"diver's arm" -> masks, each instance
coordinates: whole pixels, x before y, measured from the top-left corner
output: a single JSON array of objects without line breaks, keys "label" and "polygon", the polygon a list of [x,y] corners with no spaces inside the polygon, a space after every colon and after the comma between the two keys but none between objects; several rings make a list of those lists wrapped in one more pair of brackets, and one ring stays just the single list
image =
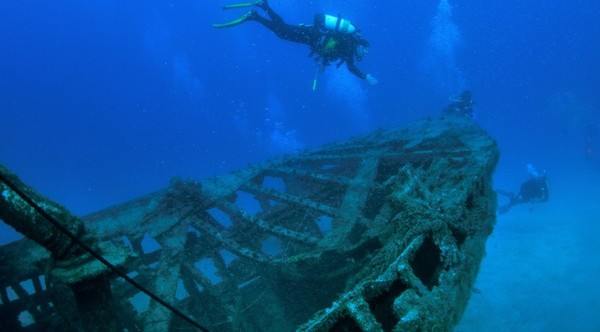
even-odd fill
[{"label": "diver's arm", "polygon": [[355,65],[353,60],[346,60],[346,62],[348,70],[356,76],[364,80],[366,79],[367,75],[360,71],[356,65]]},{"label": "diver's arm", "polygon": [[373,85],[377,84],[379,82],[376,78],[369,74],[365,74],[358,69],[354,63],[353,59],[352,61],[346,61],[347,66],[350,72],[362,79],[367,81],[368,84]]},{"label": "diver's arm", "polygon": [[378,79],[377,79],[370,74],[366,74],[365,80],[371,85],[374,85],[378,83]]}]

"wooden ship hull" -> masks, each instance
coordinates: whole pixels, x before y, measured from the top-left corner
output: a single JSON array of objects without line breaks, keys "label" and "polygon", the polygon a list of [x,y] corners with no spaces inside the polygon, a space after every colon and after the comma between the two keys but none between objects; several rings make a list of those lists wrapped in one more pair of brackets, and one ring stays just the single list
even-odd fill
[{"label": "wooden ship hull", "polygon": [[[495,141],[466,117],[449,116],[421,121],[403,128],[386,130],[277,159],[222,176],[199,181],[173,180],[168,188],[81,218],[72,217],[65,209],[40,196],[3,168],[5,175],[76,237],[66,236],[18,198],[5,183],[0,182],[0,218],[29,238],[0,247],[0,329],[6,331],[179,331],[184,330],[243,331],[449,331],[458,322],[470,296],[487,240],[495,222],[496,199],[491,178],[499,156]],[[131,279],[165,303],[156,301],[79,247],[78,238]]]}]

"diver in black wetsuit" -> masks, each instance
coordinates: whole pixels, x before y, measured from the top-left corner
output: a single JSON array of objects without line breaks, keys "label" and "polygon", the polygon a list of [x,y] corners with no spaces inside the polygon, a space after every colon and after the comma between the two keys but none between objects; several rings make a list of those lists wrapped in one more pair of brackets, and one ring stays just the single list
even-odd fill
[{"label": "diver in black wetsuit", "polygon": [[321,71],[333,62],[338,61],[337,68],[345,62],[350,72],[372,85],[377,84],[378,80],[371,75],[362,72],[355,66],[355,58],[360,61],[368,52],[369,42],[363,39],[353,25],[347,20],[328,15],[316,14],[314,25],[292,25],[285,23],[283,19],[271,9],[266,0],[259,0],[254,2],[228,5],[222,9],[230,9],[256,6],[264,10],[271,20],[261,16],[254,10],[231,22],[220,24],[213,24],[213,27],[220,28],[232,27],[247,21],[255,21],[263,25],[272,31],[279,37],[286,40],[309,45],[311,52],[309,56],[316,55],[316,61],[321,64]]},{"label": "diver in black wetsuit", "polygon": [[452,100],[450,104],[443,110],[444,114],[451,115],[455,115],[462,116],[470,118],[473,118],[473,113],[474,103],[472,98],[472,94],[470,90],[466,90],[461,93],[459,98],[455,100]]},{"label": "diver in black wetsuit", "polygon": [[549,200],[549,185],[546,176],[542,173],[538,173],[532,165],[527,165],[530,176],[529,179],[522,183],[518,194],[497,190],[497,193],[508,197],[510,202],[498,208],[498,213],[503,214],[507,212],[515,205],[527,203],[532,203],[545,202]]}]

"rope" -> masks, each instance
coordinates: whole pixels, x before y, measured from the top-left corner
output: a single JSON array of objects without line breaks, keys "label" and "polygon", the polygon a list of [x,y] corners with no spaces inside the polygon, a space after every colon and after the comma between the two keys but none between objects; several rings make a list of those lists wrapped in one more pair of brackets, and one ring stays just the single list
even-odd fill
[{"label": "rope", "polygon": [[201,325],[193,319],[162,299],[151,291],[125,274],[101,255],[89,246],[83,242],[75,235],[45,211],[6,177],[0,171],[0,180],[3,182],[22,199],[28,204],[40,215],[49,222],[61,232],[67,236],[93,257],[102,263],[110,270],[139,290],[144,293],[170,311],[201,331],[208,332],[209,330]]}]

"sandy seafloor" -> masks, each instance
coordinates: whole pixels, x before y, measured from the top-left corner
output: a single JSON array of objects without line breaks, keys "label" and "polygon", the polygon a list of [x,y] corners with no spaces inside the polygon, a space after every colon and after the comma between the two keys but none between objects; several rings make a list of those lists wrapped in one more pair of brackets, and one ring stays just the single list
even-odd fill
[{"label": "sandy seafloor", "polygon": [[486,245],[487,254],[483,260],[471,299],[459,325],[455,328],[455,332],[487,331],[600,331],[600,168],[589,172],[575,172],[552,176],[550,201],[543,204],[517,206],[507,213],[498,217],[496,226]]}]

